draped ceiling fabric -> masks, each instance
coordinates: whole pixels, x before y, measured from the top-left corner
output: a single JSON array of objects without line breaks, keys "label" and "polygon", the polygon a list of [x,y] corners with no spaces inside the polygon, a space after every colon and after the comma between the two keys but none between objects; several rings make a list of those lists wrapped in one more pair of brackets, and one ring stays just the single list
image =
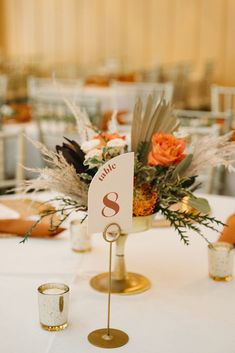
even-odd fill
[{"label": "draped ceiling fabric", "polygon": [[199,72],[206,60],[214,60],[216,67],[216,79],[221,83],[235,85],[235,68],[233,64],[235,57],[234,35],[235,31],[235,0],[0,0],[0,41],[1,51],[9,58],[22,58],[27,60],[34,59],[40,62],[53,63],[76,63],[83,67],[94,67],[109,58],[116,58],[125,63],[125,68],[134,70],[142,68],[149,68],[159,64],[190,61]]}]

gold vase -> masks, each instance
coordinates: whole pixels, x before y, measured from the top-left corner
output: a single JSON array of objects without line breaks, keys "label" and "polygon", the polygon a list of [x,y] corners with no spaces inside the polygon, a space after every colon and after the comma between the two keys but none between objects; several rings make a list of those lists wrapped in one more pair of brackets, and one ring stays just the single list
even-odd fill
[{"label": "gold vase", "polygon": [[[143,275],[126,271],[125,260],[125,245],[128,235],[129,234],[123,233],[119,236],[116,242],[116,246],[114,267],[112,273],[111,288],[111,292],[116,294],[129,295],[140,293],[145,291],[149,289],[151,285],[150,281]],[[133,233],[147,231],[151,226],[154,215],[138,217],[133,217],[133,221],[132,230]],[[106,272],[97,275],[90,280],[91,286],[96,290],[100,292],[107,293],[108,289],[108,273]]]}]

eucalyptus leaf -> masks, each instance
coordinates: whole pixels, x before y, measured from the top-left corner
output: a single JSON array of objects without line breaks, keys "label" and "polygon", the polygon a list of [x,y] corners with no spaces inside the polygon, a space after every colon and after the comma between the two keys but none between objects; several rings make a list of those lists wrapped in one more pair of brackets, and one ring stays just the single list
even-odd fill
[{"label": "eucalyptus leaf", "polygon": [[83,180],[87,181],[91,181],[92,180],[92,176],[86,173],[81,173],[80,176]]},{"label": "eucalyptus leaf", "polygon": [[192,161],[193,156],[194,155],[190,154],[188,155],[178,164],[173,173],[173,177],[177,177],[177,175],[179,175],[183,173],[190,165]]},{"label": "eucalyptus leaf", "polygon": [[199,198],[193,197],[194,198],[189,198],[188,203],[190,207],[197,209],[200,213],[207,214],[211,211],[210,206],[207,200],[203,198]]}]

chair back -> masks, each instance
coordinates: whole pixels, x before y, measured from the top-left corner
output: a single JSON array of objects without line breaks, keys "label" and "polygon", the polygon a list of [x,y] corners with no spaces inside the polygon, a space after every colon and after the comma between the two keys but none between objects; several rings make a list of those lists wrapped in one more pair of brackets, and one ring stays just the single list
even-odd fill
[{"label": "chair back", "polygon": [[173,91],[173,84],[169,82],[169,83],[127,83],[115,81],[111,85],[113,93],[113,108],[117,110],[122,111],[132,112],[137,99],[141,98],[145,105],[146,100],[147,101],[148,94],[152,94],[155,99],[159,98],[163,95],[167,102],[172,101]]},{"label": "chair back", "polygon": [[27,86],[28,96],[30,99],[37,98],[42,97],[40,98],[57,99],[69,98],[71,99],[75,98],[78,93],[82,90],[83,85],[83,81],[78,79],[79,80],[67,79],[63,79],[53,81],[51,78],[47,78],[29,77],[27,82]]},{"label": "chair back", "polygon": [[0,75],[0,106],[5,103],[7,95],[7,76],[5,75]]},{"label": "chair back", "polygon": [[100,103],[96,98],[83,96],[83,84],[81,80],[59,80],[55,85],[51,79],[44,79],[31,77],[28,81],[28,90],[29,102],[32,107],[32,115],[37,123],[39,131],[40,141],[51,148],[54,143],[54,146],[62,141],[65,134],[68,138],[71,134],[76,137],[77,125],[76,119],[73,114],[66,104],[64,99],[67,99],[71,102],[76,103],[81,109],[85,109],[92,123],[98,126],[100,119]]},{"label": "chair back", "polygon": [[177,115],[181,122],[181,127],[195,127],[195,128],[199,127],[199,128],[216,126],[215,130],[216,129],[217,129],[219,134],[224,134],[230,131],[231,130],[231,126],[234,114],[230,112],[217,112],[190,110],[184,110],[178,109],[174,111],[176,115]]},{"label": "chair back", "polygon": [[[15,132],[8,132],[0,131],[0,188],[7,188],[17,186],[24,180],[24,167],[23,167],[25,160],[25,144],[24,131],[25,130],[21,129]],[[6,158],[9,158],[9,156],[13,159],[16,166],[15,173],[14,177],[7,175],[6,166]],[[9,148],[8,147],[8,143],[12,143],[12,139],[16,141],[16,152]],[[11,155],[7,152],[10,150],[11,151]]]},{"label": "chair back", "polygon": [[211,85],[211,110],[214,112],[231,112],[235,113],[235,87],[228,87],[215,85]]},{"label": "chair back", "polygon": [[[175,113],[181,122],[180,129],[178,133],[178,137],[184,137],[189,141],[189,146],[195,143],[198,139],[198,138],[210,135],[213,136],[219,136],[229,131],[230,131],[231,119],[231,113],[219,113],[187,110],[175,110]],[[198,177],[198,180],[202,183],[202,187],[200,188],[200,192],[213,193],[220,194],[223,192],[225,181],[225,172],[223,167],[214,168],[209,167],[203,174]],[[190,146],[189,151],[190,153]]]}]

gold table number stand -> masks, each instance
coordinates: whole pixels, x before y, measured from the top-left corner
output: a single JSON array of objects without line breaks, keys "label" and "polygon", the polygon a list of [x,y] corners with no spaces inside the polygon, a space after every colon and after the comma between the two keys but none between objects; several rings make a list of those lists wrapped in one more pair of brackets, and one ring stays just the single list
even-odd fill
[{"label": "gold table number stand", "polygon": [[121,330],[110,328],[111,291],[111,279],[112,257],[112,244],[117,240],[121,233],[121,227],[116,223],[112,223],[107,225],[103,232],[103,236],[105,240],[109,243],[109,261],[108,284],[108,303],[107,324],[107,328],[103,328],[93,331],[88,335],[88,339],[90,343],[98,347],[103,348],[115,348],[120,347],[124,345],[128,342],[129,338],[127,334]]}]

